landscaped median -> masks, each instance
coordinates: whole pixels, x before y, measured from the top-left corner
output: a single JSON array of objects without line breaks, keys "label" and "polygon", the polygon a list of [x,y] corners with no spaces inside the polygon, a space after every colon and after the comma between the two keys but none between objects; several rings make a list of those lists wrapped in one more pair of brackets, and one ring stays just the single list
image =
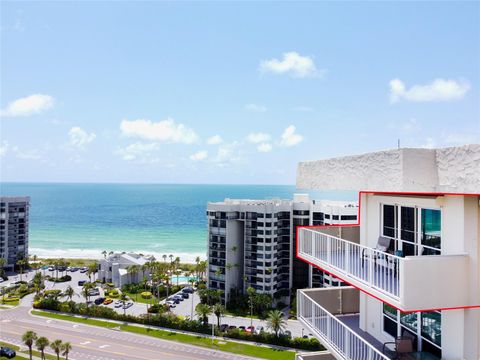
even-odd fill
[{"label": "landscaped median", "polygon": [[291,360],[295,358],[295,352],[277,347],[263,346],[259,344],[251,345],[243,342],[231,341],[216,337],[212,345],[212,339],[206,335],[195,335],[174,331],[155,329],[151,327],[147,327],[122,323],[61,314],[35,310],[31,310],[32,315],[47,317],[51,318],[107,328],[114,328],[133,333],[150,336],[161,339],[179,342],[196,346],[199,346],[211,349],[224,351],[236,354],[274,360]]},{"label": "landscaped median", "polygon": [[[28,349],[24,347],[22,348],[16,345],[1,341],[0,342],[0,346],[4,347],[8,347],[12,349],[16,352],[16,356],[12,359],[29,359]],[[45,359],[48,360],[57,360],[56,356],[52,354],[45,353]],[[41,354],[40,352],[36,350],[32,350],[32,354],[34,357],[41,358]]]}]

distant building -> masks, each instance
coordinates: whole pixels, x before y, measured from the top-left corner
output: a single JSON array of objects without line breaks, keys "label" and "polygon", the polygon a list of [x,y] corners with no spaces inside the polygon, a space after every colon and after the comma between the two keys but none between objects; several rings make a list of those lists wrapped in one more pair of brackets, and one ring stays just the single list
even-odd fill
[{"label": "distant building", "polygon": [[295,258],[295,227],[301,225],[356,224],[358,208],[355,202],[311,201],[308,195],[296,194],[293,200],[284,200],[276,199],[268,200],[226,199],[222,202],[208,203],[207,210],[208,224],[208,288],[224,290],[223,300],[228,302],[232,293],[244,293],[250,285],[260,293],[269,294],[278,298],[288,296],[292,288],[301,288],[309,285],[314,286],[336,285],[340,283],[331,281],[330,277],[317,270],[313,270],[305,263]]},{"label": "distant building", "polygon": [[144,275],[148,277],[148,274],[143,274],[140,268],[138,272],[132,273],[128,272],[128,268],[136,265],[140,267],[150,261],[155,259],[151,256],[145,256],[134,253],[114,253],[98,261],[98,279],[113,283],[115,286],[120,288],[127,284],[139,282],[142,280]]},{"label": "distant building", "polygon": [[28,258],[28,240],[29,234],[28,230],[29,216],[30,197],[0,197],[0,258],[6,259],[6,263],[5,268],[13,270],[15,265],[18,260]]}]

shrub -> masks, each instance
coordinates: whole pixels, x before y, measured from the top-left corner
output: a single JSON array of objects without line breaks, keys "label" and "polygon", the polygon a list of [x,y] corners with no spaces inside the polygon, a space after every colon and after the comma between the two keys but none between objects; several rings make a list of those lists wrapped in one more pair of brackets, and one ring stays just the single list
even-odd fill
[{"label": "shrub", "polygon": [[150,306],[148,309],[148,313],[164,313],[168,311],[169,309],[167,305],[163,304],[157,304]]},{"label": "shrub", "polygon": [[115,286],[113,283],[109,282],[105,284],[107,285],[107,286],[112,288],[116,287]]},{"label": "shrub", "polygon": [[144,299],[148,299],[152,298],[152,293],[148,291],[143,292],[141,293],[141,297]]},{"label": "shrub", "polygon": [[45,290],[44,293],[45,297],[52,297],[59,296],[61,294],[61,290],[57,289],[51,289],[49,290]]}]

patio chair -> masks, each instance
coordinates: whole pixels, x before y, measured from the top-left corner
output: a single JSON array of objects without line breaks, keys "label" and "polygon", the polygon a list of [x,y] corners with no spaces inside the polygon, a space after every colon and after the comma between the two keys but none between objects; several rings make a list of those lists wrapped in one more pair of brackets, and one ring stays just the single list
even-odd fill
[{"label": "patio chair", "polygon": [[[390,356],[393,359],[405,359],[409,358],[406,355],[413,352],[413,338],[405,336],[401,336],[396,338],[394,342],[387,342],[383,344],[383,348],[382,350],[383,354]],[[393,344],[393,349],[389,349],[388,346],[392,346]]]},{"label": "patio chair", "polygon": [[[375,249],[376,250],[383,252],[387,252],[390,246],[391,240],[392,239],[383,236],[379,236]],[[372,259],[376,266],[376,261],[378,258],[382,258],[382,256],[381,255],[373,254],[366,253],[367,248],[363,248],[362,251],[362,268],[364,267],[364,263],[366,259]]]}]

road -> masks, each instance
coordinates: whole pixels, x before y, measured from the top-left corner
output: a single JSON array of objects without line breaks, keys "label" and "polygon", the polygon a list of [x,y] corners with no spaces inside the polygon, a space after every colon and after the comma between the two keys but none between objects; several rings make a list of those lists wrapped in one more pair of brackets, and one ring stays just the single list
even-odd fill
[{"label": "road", "polygon": [[72,344],[73,350],[68,357],[73,360],[85,359],[94,360],[117,360],[122,359],[129,360],[138,359],[142,360],[161,359],[183,360],[188,359],[220,359],[243,360],[252,358],[237,355],[155,338],[131,333],[57,320],[33,316],[29,313],[32,295],[23,298],[21,304],[15,308],[7,310],[0,310],[0,340],[21,346],[21,335],[28,330],[33,330],[40,336],[45,336],[50,340],[60,339],[64,341],[68,341]]}]

